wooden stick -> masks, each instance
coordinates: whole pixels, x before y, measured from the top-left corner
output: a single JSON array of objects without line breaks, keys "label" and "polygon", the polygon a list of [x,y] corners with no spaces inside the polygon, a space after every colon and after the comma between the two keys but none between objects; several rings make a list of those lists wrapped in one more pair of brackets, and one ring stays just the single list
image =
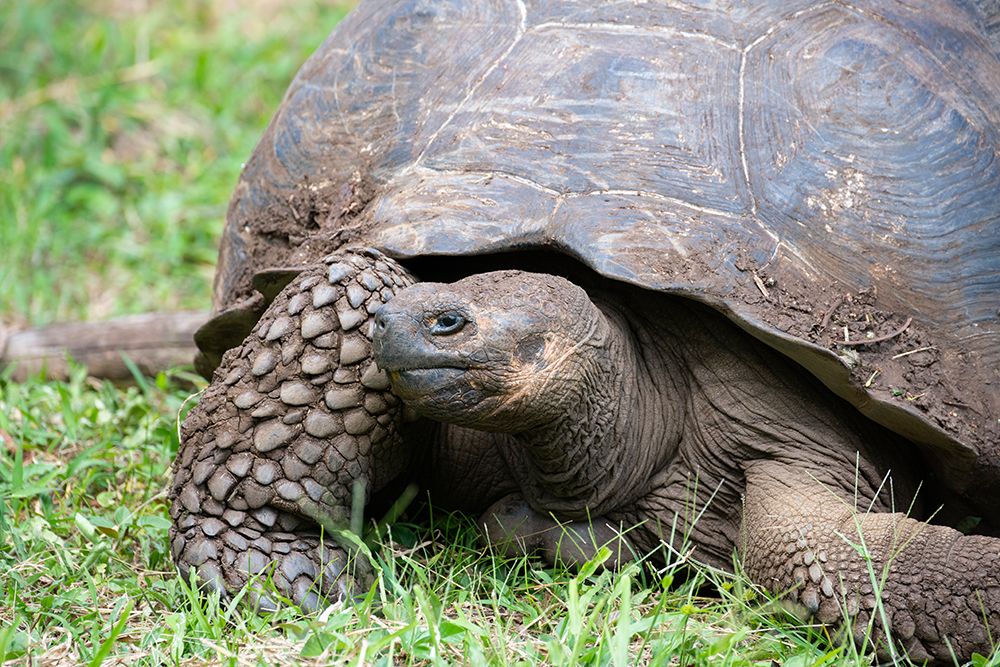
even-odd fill
[{"label": "wooden stick", "polygon": [[[840,341],[839,344],[843,346],[860,346],[874,344],[887,341],[901,335],[909,327],[912,322],[912,317],[908,317],[902,326],[898,329],[885,335],[868,339],[862,339],[854,341]],[[847,328],[845,325],[845,339],[847,335]]]},{"label": "wooden stick", "polygon": [[175,313],[151,313],[93,322],[56,324],[17,331],[4,331],[0,326],[0,367],[15,366],[11,378],[19,382],[42,371],[51,379],[66,379],[69,371],[68,357],[87,367],[90,376],[125,381],[133,377],[121,356],[126,354],[144,374],[153,375],[168,368],[191,363],[196,351],[192,334],[210,318],[207,312],[179,312]]}]

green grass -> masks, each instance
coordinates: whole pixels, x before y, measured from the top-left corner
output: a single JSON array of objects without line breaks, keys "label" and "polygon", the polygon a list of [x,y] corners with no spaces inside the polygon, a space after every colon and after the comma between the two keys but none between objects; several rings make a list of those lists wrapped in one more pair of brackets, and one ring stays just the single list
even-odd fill
[{"label": "green grass", "polygon": [[0,659],[34,659],[37,664],[110,664],[115,656],[148,664],[330,664],[421,664],[452,663],[493,664],[668,664],[675,658],[684,664],[769,665],[772,658],[808,666],[839,655],[816,631],[790,630],[787,617],[763,615],[759,599],[738,580],[697,569],[687,577],[679,561],[657,570],[634,564],[616,573],[590,566],[575,574],[527,560],[504,560],[482,552],[468,518],[437,515],[429,526],[395,525],[374,554],[381,565],[378,585],[365,600],[319,617],[302,616],[290,609],[265,619],[233,604],[199,596],[172,573],[167,546],[167,469],[177,447],[177,414],[185,409],[183,395],[166,375],[126,389],[92,382],[79,370],[69,382],[1,383],[0,430],[5,455],[0,460],[0,568],[5,572],[0,609]]},{"label": "green grass", "polygon": [[[616,573],[591,565],[577,573],[545,568],[534,560],[505,561],[481,550],[468,518],[437,515],[430,526],[395,525],[373,553],[381,568],[378,584],[363,601],[311,618],[289,609],[267,618],[195,593],[174,575],[167,548],[167,487],[191,377],[178,371],[122,388],[89,380],[79,369],[67,383],[35,378],[20,384],[0,377],[0,663],[51,665],[150,664],[586,664],[809,665],[866,663],[849,644],[797,625],[739,577],[725,576],[676,561],[658,569],[633,564]],[[0,248],[0,322],[18,325],[155,310],[208,307],[216,245],[230,190],[292,74],[344,11],[321,2],[204,2],[116,0],[93,2],[8,0],[0,5]]]}]

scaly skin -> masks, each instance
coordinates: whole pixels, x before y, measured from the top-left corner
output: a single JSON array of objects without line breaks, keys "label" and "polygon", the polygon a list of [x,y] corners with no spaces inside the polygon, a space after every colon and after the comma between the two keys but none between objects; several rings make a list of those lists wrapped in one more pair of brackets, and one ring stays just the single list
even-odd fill
[{"label": "scaly skin", "polygon": [[[410,458],[399,433],[402,406],[389,389],[387,378],[371,361],[368,323],[372,313],[398,289],[413,282],[404,269],[375,251],[339,253],[300,275],[275,300],[242,346],[228,352],[209,387],[183,424],[172,490],[172,553],[183,577],[192,569],[210,586],[225,593],[241,589],[250,577],[263,572],[279,594],[308,610],[343,598],[371,584],[370,566],[338,542],[334,531],[349,528],[355,485],[362,484],[366,498],[405,468]],[[277,606],[274,600],[254,592],[254,599],[265,608]]]},{"label": "scaly skin", "polygon": [[754,581],[774,592],[788,592],[806,613],[824,624],[838,624],[845,616],[852,619],[855,639],[862,642],[872,620],[880,659],[895,658],[885,641],[885,626],[875,601],[880,598],[897,651],[917,662],[935,659],[949,663],[952,654],[961,658],[990,651],[989,627],[995,634],[1000,627],[1000,539],[977,535],[963,535],[950,527],[927,524],[896,513],[866,511],[834,489],[824,488],[799,470],[770,460],[749,465],[741,550],[745,569]]}]

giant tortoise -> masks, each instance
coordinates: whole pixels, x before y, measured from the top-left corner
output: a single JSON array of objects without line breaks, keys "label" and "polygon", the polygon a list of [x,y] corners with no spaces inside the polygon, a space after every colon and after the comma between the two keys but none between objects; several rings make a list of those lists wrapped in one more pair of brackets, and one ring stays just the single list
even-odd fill
[{"label": "giant tortoise", "polygon": [[[994,1],[896,0],[650,3],[628,0],[364,1],[303,66],[242,174],[228,212],[215,287],[215,317],[197,335],[200,368],[215,376],[184,424],[172,491],[172,553],[181,573],[230,594],[264,571],[281,595],[310,610],[369,587],[372,569],[342,537],[359,502],[375,505],[409,479],[417,481],[437,505],[475,513],[492,548],[578,563],[609,543],[616,563],[687,544],[700,562],[731,569],[734,550],[751,579],[819,621],[864,630],[880,595],[895,646],[915,660],[987,652],[1000,633],[1000,119],[1000,11]],[[251,598],[264,609],[281,599],[258,592]]]}]

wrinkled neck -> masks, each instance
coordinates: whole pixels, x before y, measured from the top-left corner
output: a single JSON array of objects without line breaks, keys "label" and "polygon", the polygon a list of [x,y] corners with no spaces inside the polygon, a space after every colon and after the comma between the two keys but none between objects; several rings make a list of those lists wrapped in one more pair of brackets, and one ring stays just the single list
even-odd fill
[{"label": "wrinkled neck", "polygon": [[[509,464],[517,470],[525,498],[537,509],[556,513],[560,518],[575,519],[599,516],[632,502],[646,492],[650,478],[676,450],[683,417],[671,413],[682,410],[683,402],[662,394],[677,387],[651,376],[670,372],[670,366],[660,357],[669,354],[646,340],[646,333],[629,327],[629,314],[614,304],[601,304],[595,315],[598,319],[593,338],[576,350],[585,380],[574,394],[564,398],[559,415],[553,421],[529,431],[514,434],[505,453]],[[648,354],[659,356],[650,361]]]}]

